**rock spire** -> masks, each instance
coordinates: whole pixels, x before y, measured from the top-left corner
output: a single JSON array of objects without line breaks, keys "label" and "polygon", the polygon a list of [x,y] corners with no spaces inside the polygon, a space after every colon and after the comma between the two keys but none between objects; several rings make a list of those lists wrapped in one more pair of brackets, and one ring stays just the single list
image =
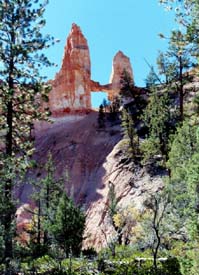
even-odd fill
[{"label": "rock spire", "polygon": [[49,97],[50,101],[50,108],[52,112],[69,112],[76,109],[80,110],[83,109],[91,109],[90,94],[90,83],[91,69],[90,56],[88,44],[86,39],[82,33],[80,27],[75,24],[73,24],[65,46],[61,69],[56,75],[54,80],[52,82],[52,90]]},{"label": "rock spire", "polygon": [[103,91],[107,92],[110,100],[117,96],[120,89],[120,81],[121,75],[124,69],[133,77],[132,69],[129,58],[120,51],[116,54],[113,60],[113,67],[109,85],[102,85],[98,82],[91,80],[91,65],[89,49],[87,41],[78,25],[72,23],[72,27],[66,42],[66,45],[64,49],[64,54],[60,71],[56,74],[55,79],[51,81],[52,89],[49,95],[49,105],[51,112],[55,115],[61,113],[67,113],[75,111],[86,111],[91,109],[91,92],[98,92]]}]

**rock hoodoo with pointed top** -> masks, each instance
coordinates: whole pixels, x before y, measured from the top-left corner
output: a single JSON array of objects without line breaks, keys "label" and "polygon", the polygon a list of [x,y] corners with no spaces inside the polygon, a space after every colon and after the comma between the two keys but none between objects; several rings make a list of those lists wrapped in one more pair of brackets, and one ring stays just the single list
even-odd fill
[{"label": "rock hoodoo with pointed top", "polygon": [[124,70],[128,72],[132,79],[133,81],[133,73],[131,65],[130,60],[122,51],[118,51],[113,60],[112,71],[110,79],[110,83],[112,84],[112,92],[110,97],[112,98],[115,96],[117,96],[120,90],[121,85],[120,80],[121,82],[121,76]]},{"label": "rock hoodoo with pointed top", "polygon": [[90,57],[89,50],[86,38],[83,35],[79,27],[73,23],[71,31],[68,37],[64,52],[62,64],[60,71],[56,74],[55,79],[51,82],[52,86],[52,90],[50,93],[49,98],[50,108],[53,113],[60,112],[69,112],[72,110],[77,110],[86,109],[90,108],[91,104],[90,99],[90,77],[91,73],[90,68]]}]

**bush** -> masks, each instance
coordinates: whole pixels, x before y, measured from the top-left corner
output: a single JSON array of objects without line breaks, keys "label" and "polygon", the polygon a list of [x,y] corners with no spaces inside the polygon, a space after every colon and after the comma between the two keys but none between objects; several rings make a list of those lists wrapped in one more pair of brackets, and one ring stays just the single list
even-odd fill
[{"label": "bush", "polygon": [[95,249],[92,247],[90,248],[89,248],[82,250],[82,252],[83,256],[88,257],[86,258],[92,259],[96,257],[97,257],[97,253]]}]

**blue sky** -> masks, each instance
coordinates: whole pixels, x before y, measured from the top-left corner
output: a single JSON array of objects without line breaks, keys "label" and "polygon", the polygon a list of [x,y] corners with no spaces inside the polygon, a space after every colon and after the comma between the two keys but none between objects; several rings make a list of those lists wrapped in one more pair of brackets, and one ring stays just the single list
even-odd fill
[{"label": "blue sky", "polygon": [[169,31],[174,28],[174,19],[171,12],[167,12],[158,4],[158,0],[66,0],[50,0],[45,15],[47,21],[45,31],[51,34],[62,41],[48,50],[48,55],[52,61],[58,64],[58,68],[53,68],[45,72],[49,78],[53,78],[55,74],[60,68],[65,44],[73,22],[77,24],[81,27],[83,33],[87,39],[90,50],[92,74],[92,79],[106,85],[109,81],[111,71],[113,58],[117,51],[121,50],[130,58],[134,73],[135,83],[138,86],[145,86],[144,80],[148,73],[149,69],[145,61],[145,59],[151,64],[155,63],[158,50],[162,50],[166,49],[166,41],[159,38],[157,33],[163,33],[169,36]]}]

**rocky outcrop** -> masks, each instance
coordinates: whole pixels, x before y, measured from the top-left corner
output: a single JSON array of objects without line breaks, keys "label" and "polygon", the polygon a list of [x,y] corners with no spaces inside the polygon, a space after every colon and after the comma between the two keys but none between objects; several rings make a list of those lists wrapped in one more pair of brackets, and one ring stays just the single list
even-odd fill
[{"label": "rocky outcrop", "polygon": [[124,150],[124,140],[122,140],[115,145],[103,164],[102,168],[104,172],[102,179],[102,184],[97,186],[95,198],[89,206],[87,210],[87,214],[85,236],[90,236],[84,240],[84,248],[95,247],[98,251],[112,242],[115,237],[115,232],[111,224],[108,205],[109,205],[109,200],[108,195],[110,182],[114,184],[115,191],[119,209],[121,210],[130,207],[134,207],[142,212],[144,202],[149,195],[157,192],[163,188],[163,181],[160,176],[152,177],[143,169],[137,167],[125,157]]},{"label": "rocky outcrop", "polygon": [[89,49],[87,41],[82,32],[79,26],[73,23],[71,31],[68,37],[64,52],[61,69],[56,75],[54,80],[50,81],[52,89],[49,95],[49,105],[51,112],[55,115],[61,113],[70,113],[74,111],[87,111],[91,109],[91,92],[98,92],[103,91],[108,93],[108,97],[111,101],[116,96],[117,96],[120,89],[120,78],[124,68],[133,77],[132,70],[129,58],[119,51],[114,58],[113,63],[113,68],[110,83],[105,85],[102,85],[98,82],[91,80],[91,65]]},{"label": "rocky outcrop", "polygon": [[56,74],[55,79],[51,82],[52,86],[52,90],[49,95],[49,101],[50,109],[53,113],[60,112],[69,112],[76,109],[78,110],[87,109],[91,109],[90,94],[90,82],[91,70],[90,55],[87,41],[82,33],[80,28],[75,24],[73,24],[71,31],[68,37],[64,52],[64,55],[60,71]]},{"label": "rocky outcrop", "polygon": [[[155,192],[162,186],[162,182],[160,178],[155,178],[151,179],[149,175],[142,170],[137,169],[124,155],[124,144],[128,144],[122,139],[120,124],[113,125],[107,120],[105,129],[99,129],[97,123],[98,112],[92,112],[83,116],[66,116],[62,118],[57,118],[51,126],[46,129],[45,133],[41,132],[36,137],[36,153],[34,157],[38,165],[36,169],[29,172],[30,182],[38,182],[44,175],[43,168],[46,162],[48,153],[50,152],[55,166],[56,177],[65,177],[65,186],[67,193],[74,198],[77,203],[83,206],[86,211],[86,225],[84,247],[89,247],[94,246],[97,250],[107,245],[113,235],[112,229],[108,214],[108,200],[109,182],[114,183],[116,192],[117,199],[121,208],[131,205],[140,208],[148,192]],[[22,204],[26,204],[18,210],[18,230],[25,239],[22,229],[27,226],[30,217],[24,213],[24,209],[32,196],[32,188],[27,179],[26,182],[18,191],[18,196]]]},{"label": "rocky outcrop", "polygon": [[121,87],[121,76],[124,71],[125,70],[133,80],[133,73],[131,65],[130,60],[122,51],[119,51],[115,56],[113,60],[112,71],[110,79],[110,83],[112,84],[112,88],[110,93],[109,94],[109,98],[111,99],[118,95],[119,92]]}]

